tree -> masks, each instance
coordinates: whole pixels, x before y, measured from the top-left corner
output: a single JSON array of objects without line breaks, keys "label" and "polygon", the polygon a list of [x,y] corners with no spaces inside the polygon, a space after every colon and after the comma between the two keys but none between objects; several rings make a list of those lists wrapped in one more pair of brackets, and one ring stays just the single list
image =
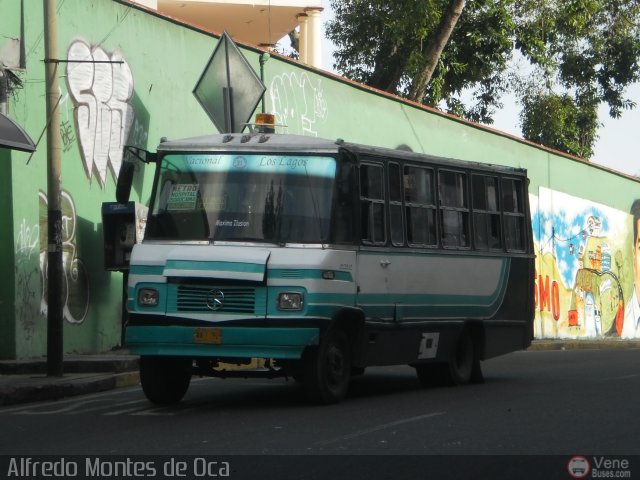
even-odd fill
[{"label": "tree", "polygon": [[568,94],[562,94],[539,92],[537,94],[533,93],[522,99],[523,108],[521,115],[521,123],[523,136],[527,139],[584,158],[589,158],[593,153],[592,149],[598,124],[597,110],[596,106],[582,107],[576,104],[575,100]]},{"label": "tree", "polygon": [[[450,0],[399,0],[395,2],[331,0],[336,19],[328,24],[327,35],[337,45],[335,69],[352,79],[429,105],[438,106],[470,120],[491,124],[495,109],[501,107],[500,98],[506,90],[516,91],[522,108],[521,125],[526,138],[575,155],[590,157],[597,135],[597,113],[599,105],[606,104],[612,117],[619,117],[624,110],[636,107],[634,103],[625,97],[626,87],[640,79],[640,2],[635,0],[476,0],[469,2]],[[515,52],[523,58],[526,68],[513,70],[509,68]],[[561,134],[550,134],[548,118],[558,116],[557,128],[563,125]],[[460,11],[457,23],[451,14]]]},{"label": "tree", "polygon": [[421,70],[412,84],[408,96],[412,101],[420,101],[425,97],[427,87],[430,82],[443,51],[460,17],[465,6],[465,0],[452,0],[433,34],[432,40],[428,43],[424,54],[425,62]]},{"label": "tree", "polygon": [[[374,87],[423,103],[435,105],[444,100],[450,111],[477,121],[491,122],[492,108],[499,105],[498,98],[505,84],[500,76],[505,70],[513,48],[511,38],[513,32],[505,1],[481,0],[466,3],[460,0],[398,0],[391,2],[380,0],[362,1],[331,0],[336,18],[327,24],[327,35],[336,46],[334,67],[347,77]],[[458,98],[465,89],[472,89],[475,103],[467,106]]]},{"label": "tree", "polygon": [[[526,82],[520,93],[523,110],[521,115],[523,134],[526,138],[569,153],[588,158],[592,155],[598,128],[597,113],[599,104],[608,104],[610,117],[618,118],[624,110],[634,108],[636,104],[625,97],[626,87],[640,79],[640,4],[635,0],[571,0],[561,2],[557,0],[530,0],[514,4],[514,15],[517,19],[516,47],[530,62],[539,80],[538,85]],[[563,135],[549,131],[551,123],[561,130]]]}]

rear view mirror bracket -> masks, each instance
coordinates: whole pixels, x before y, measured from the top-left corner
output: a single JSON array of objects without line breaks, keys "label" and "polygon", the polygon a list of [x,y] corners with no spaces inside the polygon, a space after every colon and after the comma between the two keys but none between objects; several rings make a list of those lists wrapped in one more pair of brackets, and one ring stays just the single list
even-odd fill
[{"label": "rear view mirror bracket", "polygon": [[137,147],[126,145],[124,148],[124,153],[123,158],[118,175],[116,187],[116,199],[118,203],[124,204],[128,202],[133,182],[133,178],[138,162],[147,163],[155,163],[157,158],[157,154],[149,152],[143,149]]}]

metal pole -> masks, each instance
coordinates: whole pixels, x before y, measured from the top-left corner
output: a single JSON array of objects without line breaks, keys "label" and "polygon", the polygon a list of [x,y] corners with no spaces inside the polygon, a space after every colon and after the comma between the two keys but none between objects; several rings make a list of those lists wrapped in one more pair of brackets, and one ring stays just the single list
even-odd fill
[{"label": "metal pole", "polygon": [[225,32],[223,36],[224,43],[226,78],[226,86],[223,90],[225,114],[226,133],[241,133],[243,128],[242,126],[238,132],[234,132],[235,125],[234,120],[233,93],[231,82],[231,77],[229,59],[230,38]]},{"label": "metal pole", "polygon": [[62,288],[64,279],[62,249],[61,177],[61,154],[60,117],[57,109],[60,96],[57,75],[58,62],[56,4],[56,0],[44,0],[45,71],[47,128],[47,187],[48,209],[48,241],[46,274],[47,284],[47,376],[63,376],[63,317]]},{"label": "metal pole", "polygon": [[[260,55],[259,59],[260,69],[260,79],[263,85],[265,80],[264,76],[265,74],[264,69],[265,64],[270,57],[270,53],[265,52]],[[261,100],[261,113],[266,113],[265,102],[265,94],[263,93]]]}]

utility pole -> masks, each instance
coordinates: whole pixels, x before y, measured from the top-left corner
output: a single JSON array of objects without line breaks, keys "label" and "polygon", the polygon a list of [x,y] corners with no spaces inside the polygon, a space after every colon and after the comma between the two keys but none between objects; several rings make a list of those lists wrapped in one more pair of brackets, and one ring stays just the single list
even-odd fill
[{"label": "utility pole", "polygon": [[58,62],[56,0],[44,0],[45,75],[47,128],[47,188],[48,210],[48,233],[47,266],[46,270],[47,284],[47,376],[63,376],[63,315],[62,292],[63,276],[61,190],[61,149],[59,104],[60,94],[57,76]]}]

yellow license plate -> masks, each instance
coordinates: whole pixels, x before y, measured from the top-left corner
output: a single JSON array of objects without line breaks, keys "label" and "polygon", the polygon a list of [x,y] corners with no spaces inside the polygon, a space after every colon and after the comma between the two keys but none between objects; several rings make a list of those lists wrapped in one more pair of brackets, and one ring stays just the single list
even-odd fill
[{"label": "yellow license plate", "polygon": [[194,342],[197,343],[215,344],[217,345],[222,344],[222,330],[219,328],[205,327],[201,327],[194,330]]}]

